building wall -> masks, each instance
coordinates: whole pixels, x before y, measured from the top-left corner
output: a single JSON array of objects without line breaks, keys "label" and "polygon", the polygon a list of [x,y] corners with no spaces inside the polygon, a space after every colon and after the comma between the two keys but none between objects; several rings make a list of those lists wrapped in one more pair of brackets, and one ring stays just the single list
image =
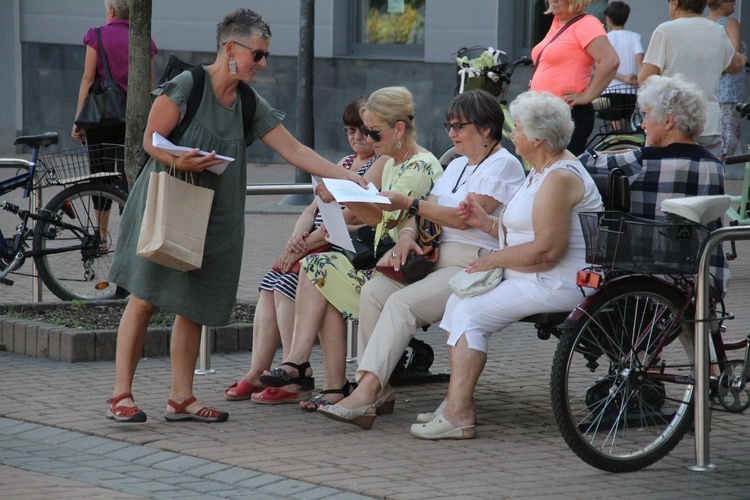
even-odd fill
[{"label": "building wall", "polygon": [[[451,143],[442,129],[443,110],[454,93],[455,69],[450,56],[461,47],[480,45],[502,48],[513,58],[529,53],[529,17],[534,8],[532,0],[428,0],[425,23],[425,52],[421,60],[385,59],[350,55],[346,27],[349,22],[351,0],[316,0],[315,5],[315,71],[314,86],[315,148],[326,157],[335,161],[349,149],[341,129],[340,115],[346,102],[358,95],[388,85],[406,85],[415,95],[420,143],[438,154]],[[6,151],[16,133],[60,132],[64,148],[76,147],[70,136],[84,59],[83,36],[90,27],[104,23],[103,0],[0,0],[0,39],[3,49],[0,53],[0,63],[6,71],[0,72],[0,88],[13,90],[0,93],[0,106],[7,112],[0,114],[0,151]],[[152,33],[160,52],[155,61],[156,73],[160,73],[169,52],[176,52],[182,59],[195,63],[213,61],[215,52],[215,27],[221,16],[239,7],[249,7],[261,13],[271,26],[273,35],[269,66],[258,74],[253,86],[276,107],[287,113],[285,126],[295,134],[296,84],[296,56],[298,52],[299,0],[223,0],[212,2],[201,0],[157,0],[153,2]],[[645,47],[654,28],[669,17],[666,3],[649,0],[627,0],[633,9],[627,28],[641,33]],[[524,90],[531,72],[529,68],[519,68],[509,94],[510,99]],[[280,160],[261,144],[251,146],[250,156],[260,161]],[[745,9],[741,21],[750,14],[750,9]]]}]

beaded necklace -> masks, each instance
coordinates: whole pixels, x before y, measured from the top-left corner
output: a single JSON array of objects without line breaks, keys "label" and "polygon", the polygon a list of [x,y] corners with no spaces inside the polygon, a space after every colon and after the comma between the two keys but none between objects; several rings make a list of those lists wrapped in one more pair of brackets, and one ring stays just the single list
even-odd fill
[{"label": "beaded necklace", "polygon": [[467,162],[464,166],[461,173],[458,178],[451,192],[455,194],[459,188],[465,184],[469,179],[477,170],[482,163],[491,155],[499,143],[499,141],[497,141],[488,152],[485,156],[474,168],[471,173],[467,176],[465,180],[459,184],[469,164],[469,160],[467,157]]}]

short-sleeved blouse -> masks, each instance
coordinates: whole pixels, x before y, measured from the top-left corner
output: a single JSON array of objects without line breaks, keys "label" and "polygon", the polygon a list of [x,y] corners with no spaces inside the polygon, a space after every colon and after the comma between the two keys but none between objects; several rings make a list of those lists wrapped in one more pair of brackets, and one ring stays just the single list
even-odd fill
[{"label": "short-sleeved blouse", "polygon": [[[224,107],[215,97],[208,71],[206,71],[204,90],[200,106],[195,117],[179,141],[179,145],[199,148],[235,158],[221,175],[206,171],[194,175],[195,184],[215,191],[208,225],[202,268],[193,271],[181,272],[154,263],[135,254],[145,206],[150,173],[169,170],[167,166],[151,158],[136,181],[126,203],[121,226],[121,232],[110,273],[109,279],[138,297],[166,310],[207,326],[219,326],[228,323],[236,298],[243,248],[245,223],[246,145],[263,136],[280,123],[284,114],[272,108],[267,101],[253,91],[257,101],[256,113],[246,139],[243,135],[242,107],[238,96],[231,108]],[[157,96],[163,94],[175,103],[184,117],[186,101],[192,87],[192,75],[188,72],[184,72],[152,93]],[[184,172],[177,171],[177,177],[184,178]]]}]

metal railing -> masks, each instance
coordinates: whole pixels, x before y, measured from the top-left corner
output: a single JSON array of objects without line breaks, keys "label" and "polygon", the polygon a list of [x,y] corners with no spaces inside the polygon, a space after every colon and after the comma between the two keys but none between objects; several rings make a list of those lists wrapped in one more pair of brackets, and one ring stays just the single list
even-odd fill
[{"label": "metal railing", "polygon": [[[32,258],[31,264],[32,284],[32,302],[42,302],[42,287],[41,278],[37,275],[34,263]],[[31,163],[30,161],[18,158],[0,158],[0,168],[7,168],[24,169],[29,170]],[[37,213],[42,207],[42,199],[41,190],[31,189],[29,194],[31,205]]]},{"label": "metal railing", "polygon": [[[257,195],[278,195],[309,194],[312,192],[312,184],[255,184],[246,186],[246,196]],[[217,373],[211,367],[210,363],[211,351],[211,341],[207,327],[203,326],[201,332],[201,341],[199,353],[199,368],[195,370],[195,374],[203,375]],[[354,356],[356,356],[356,343],[354,349]],[[356,331],[354,337],[356,340]]]},{"label": "metal railing", "polygon": [[721,228],[711,233],[705,242],[700,258],[696,284],[696,319],[695,366],[695,440],[696,464],[689,467],[693,471],[710,471],[715,469],[715,465],[710,463],[709,436],[710,419],[709,408],[709,349],[708,344],[709,330],[708,326],[709,312],[709,286],[710,276],[709,261],[714,249],[721,243],[725,241],[731,241],[750,240],[750,226],[737,226]]}]

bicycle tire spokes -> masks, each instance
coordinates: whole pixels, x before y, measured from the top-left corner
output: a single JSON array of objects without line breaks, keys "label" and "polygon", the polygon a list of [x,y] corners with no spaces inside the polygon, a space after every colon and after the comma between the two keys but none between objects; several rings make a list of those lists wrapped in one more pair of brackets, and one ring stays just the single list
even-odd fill
[{"label": "bicycle tire spokes", "polygon": [[679,294],[670,287],[646,293],[636,281],[631,289],[621,289],[610,297],[603,296],[589,307],[576,326],[563,334],[555,356],[551,386],[553,407],[562,435],[573,451],[589,464],[603,470],[619,472],[636,470],[647,466],[664,456],[677,444],[689,427],[692,418],[693,376],[693,348],[691,323],[681,315],[682,302]]}]

